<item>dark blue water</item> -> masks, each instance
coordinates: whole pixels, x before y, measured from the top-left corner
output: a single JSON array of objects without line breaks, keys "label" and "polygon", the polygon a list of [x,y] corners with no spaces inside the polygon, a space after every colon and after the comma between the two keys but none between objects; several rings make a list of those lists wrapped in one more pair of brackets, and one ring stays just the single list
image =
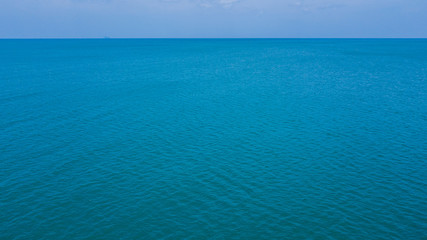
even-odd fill
[{"label": "dark blue water", "polygon": [[427,239],[427,40],[0,40],[0,239],[388,239]]}]

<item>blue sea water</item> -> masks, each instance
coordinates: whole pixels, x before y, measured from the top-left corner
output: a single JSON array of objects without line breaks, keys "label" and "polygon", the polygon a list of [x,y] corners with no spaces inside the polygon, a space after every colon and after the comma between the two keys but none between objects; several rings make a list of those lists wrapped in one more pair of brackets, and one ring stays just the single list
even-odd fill
[{"label": "blue sea water", "polygon": [[101,40],[0,40],[0,239],[365,239],[427,239],[427,40],[286,39],[128,40],[105,39]]}]

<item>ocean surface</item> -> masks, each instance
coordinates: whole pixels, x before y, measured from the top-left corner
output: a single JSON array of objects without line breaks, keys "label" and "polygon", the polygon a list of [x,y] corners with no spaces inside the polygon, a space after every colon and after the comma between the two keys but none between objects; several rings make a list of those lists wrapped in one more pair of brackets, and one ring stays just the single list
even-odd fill
[{"label": "ocean surface", "polygon": [[0,239],[239,239],[427,239],[427,40],[285,39],[189,39],[151,40],[100,39],[96,40],[0,40]]}]

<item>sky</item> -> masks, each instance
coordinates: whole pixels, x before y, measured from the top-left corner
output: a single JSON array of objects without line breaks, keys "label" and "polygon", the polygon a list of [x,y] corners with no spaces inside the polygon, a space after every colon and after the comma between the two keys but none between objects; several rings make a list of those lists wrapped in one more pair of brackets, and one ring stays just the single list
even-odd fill
[{"label": "sky", "polygon": [[372,38],[427,38],[427,0],[0,0],[0,38],[101,38],[105,37],[118,38]]}]

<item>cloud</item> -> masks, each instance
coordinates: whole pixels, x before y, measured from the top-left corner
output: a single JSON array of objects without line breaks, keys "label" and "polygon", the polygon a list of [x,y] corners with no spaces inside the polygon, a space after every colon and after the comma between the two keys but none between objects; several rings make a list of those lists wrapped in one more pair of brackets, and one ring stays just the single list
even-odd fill
[{"label": "cloud", "polygon": [[[188,0],[191,2],[195,3],[200,6],[207,8],[210,8],[216,6],[220,6],[225,8],[229,8],[233,6],[236,3],[242,1],[240,0]],[[157,1],[166,2],[183,2],[187,0],[159,0]]]},{"label": "cloud", "polygon": [[239,1],[240,0],[219,0],[219,4],[223,5],[222,6],[227,8],[230,7],[235,3]]}]

